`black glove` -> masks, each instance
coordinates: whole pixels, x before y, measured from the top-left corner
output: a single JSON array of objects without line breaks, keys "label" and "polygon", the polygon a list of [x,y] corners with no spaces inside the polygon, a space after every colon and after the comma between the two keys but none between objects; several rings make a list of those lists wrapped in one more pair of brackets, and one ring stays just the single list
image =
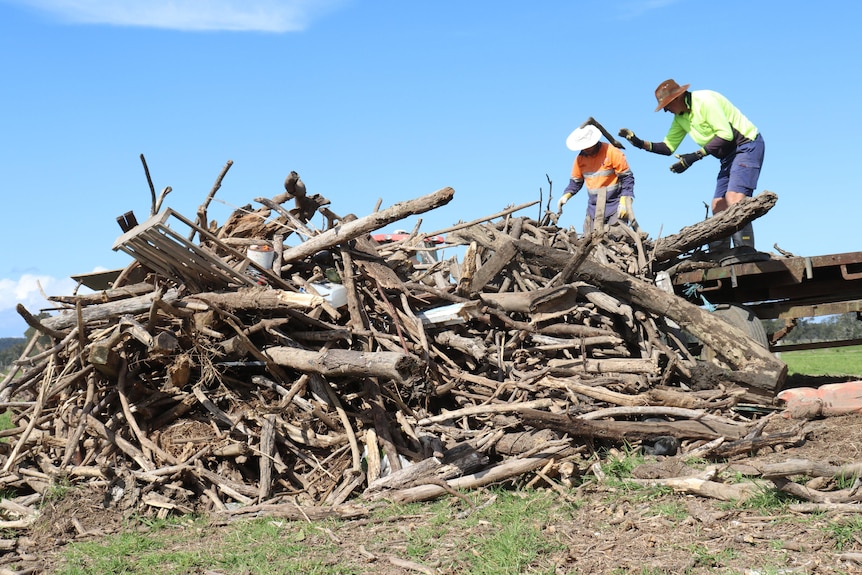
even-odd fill
[{"label": "black glove", "polygon": [[703,158],[705,154],[701,149],[695,152],[681,155],[677,154],[676,156],[679,160],[678,162],[670,166],[671,171],[678,174],[685,171],[694,163]]},{"label": "black glove", "polygon": [[627,140],[634,146],[641,149],[644,149],[644,141],[637,137],[631,130],[626,128],[621,128],[618,135],[625,138]]}]

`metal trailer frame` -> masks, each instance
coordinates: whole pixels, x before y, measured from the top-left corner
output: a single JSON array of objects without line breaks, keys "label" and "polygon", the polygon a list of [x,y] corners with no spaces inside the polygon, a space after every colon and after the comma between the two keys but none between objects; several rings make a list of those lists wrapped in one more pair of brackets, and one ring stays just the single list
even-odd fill
[{"label": "metal trailer frame", "polygon": [[[862,312],[862,252],[850,252],[832,255],[780,257],[762,261],[733,264],[679,272],[670,276],[676,294],[684,297],[692,287],[710,303],[736,304],[751,310],[758,319],[783,319],[787,322],[802,318]],[[862,344],[862,340],[842,340],[830,342],[779,346],[774,343],[770,346],[774,351]]]}]

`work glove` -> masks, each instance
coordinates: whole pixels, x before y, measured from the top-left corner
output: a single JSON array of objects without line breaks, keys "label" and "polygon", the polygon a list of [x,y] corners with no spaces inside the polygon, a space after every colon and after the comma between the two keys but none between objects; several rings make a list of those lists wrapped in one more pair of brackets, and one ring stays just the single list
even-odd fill
[{"label": "work glove", "polygon": [[637,137],[631,130],[626,128],[621,128],[618,135],[625,138],[627,140],[634,146],[643,150],[645,147],[644,141]]},{"label": "work glove", "polygon": [[562,212],[563,205],[572,197],[572,194],[568,193],[566,193],[562,195],[558,201],[558,213]]},{"label": "work glove", "polygon": [[632,209],[633,197],[629,196],[621,196],[618,206],[617,214],[619,219],[627,222],[631,220],[632,214]]},{"label": "work glove", "polygon": [[680,154],[675,155],[679,160],[678,162],[670,166],[671,171],[678,174],[685,171],[694,163],[702,158],[707,154],[701,149],[694,152],[680,155]]}]

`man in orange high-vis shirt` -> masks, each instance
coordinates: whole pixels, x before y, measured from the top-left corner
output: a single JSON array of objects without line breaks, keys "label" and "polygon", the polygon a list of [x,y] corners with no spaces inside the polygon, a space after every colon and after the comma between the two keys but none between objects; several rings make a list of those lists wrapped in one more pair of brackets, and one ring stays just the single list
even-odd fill
[{"label": "man in orange high-vis shirt", "polygon": [[573,163],[570,181],[558,203],[558,211],[562,212],[562,206],[585,185],[589,195],[583,233],[589,233],[594,229],[601,229],[619,222],[634,222],[633,206],[634,192],[634,176],[622,151],[606,143],[600,142],[601,132],[595,125],[588,125],[575,130],[567,137],[566,144],[570,150],[579,152]]}]

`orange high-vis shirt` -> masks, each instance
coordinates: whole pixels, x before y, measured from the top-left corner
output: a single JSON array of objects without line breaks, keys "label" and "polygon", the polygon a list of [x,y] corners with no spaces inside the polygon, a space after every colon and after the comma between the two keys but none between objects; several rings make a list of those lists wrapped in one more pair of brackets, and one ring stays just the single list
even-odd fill
[{"label": "orange high-vis shirt", "polygon": [[615,210],[622,192],[619,176],[632,172],[624,155],[620,150],[606,143],[602,143],[598,153],[588,156],[579,153],[573,164],[571,178],[577,181],[583,181],[589,195],[589,203],[588,207],[590,216],[595,217],[595,208],[599,192],[606,190],[607,194],[606,205],[607,213],[613,213],[609,210]]}]

